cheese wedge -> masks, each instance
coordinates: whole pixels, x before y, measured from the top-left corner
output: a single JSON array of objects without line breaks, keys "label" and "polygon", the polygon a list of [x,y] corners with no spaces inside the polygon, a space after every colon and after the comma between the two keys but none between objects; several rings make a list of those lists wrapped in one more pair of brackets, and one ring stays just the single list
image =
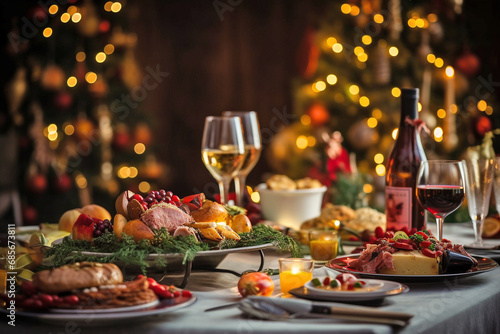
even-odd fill
[{"label": "cheese wedge", "polygon": [[419,250],[408,251],[401,250],[393,254],[392,253],[393,259],[394,270],[384,268],[379,271],[381,274],[402,275],[438,275],[439,271],[441,258],[433,258],[423,255]]}]

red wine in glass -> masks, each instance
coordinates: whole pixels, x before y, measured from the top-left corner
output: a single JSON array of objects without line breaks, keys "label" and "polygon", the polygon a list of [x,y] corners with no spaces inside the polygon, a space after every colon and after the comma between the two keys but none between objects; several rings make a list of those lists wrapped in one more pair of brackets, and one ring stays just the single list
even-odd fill
[{"label": "red wine in glass", "polygon": [[464,187],[460,186],[446,185],[426,185],[417,187],[417,195],[422,205],[436,217],[442,218],[454,211],[461,205],[465,198]]}]

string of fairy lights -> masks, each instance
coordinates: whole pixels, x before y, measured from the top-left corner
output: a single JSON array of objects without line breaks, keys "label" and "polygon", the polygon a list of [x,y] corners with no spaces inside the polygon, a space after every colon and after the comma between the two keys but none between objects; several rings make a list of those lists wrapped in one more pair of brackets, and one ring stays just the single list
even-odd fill
[{"label": "string of fairy lights", "polygon": [[[410,12],[406,24],[412,29],[428,29],[430,24],[438,21],[438,16],[432,13],[423,18],[416,12]],[[326,89],[336,85],[343,80],[334,73],[330,73],[323,79],[318,79],[309,87],[314,94],[331,93]],[[350,100],[362,107],[367,108],[371,106],[370,97],[365,94],[362,87],[355,83],[347,83]],[[427,63],[438,69],[444,68],[443,74],[444,82],[454,81],[455,71],[451,65],[445,66],[445,60],[430,52],[426,57]],[[329,36],[323,42],[323,46],[335,54],[340,54],[347,51],[339,37]],[[365,69],[369,56],[363,46],[357,45],[352,51],[358,61],[354,64],[360,69]],[[375,173],[379,176],[384,176],[386,171],[384,163],[387,158],[380,151],[372,156],[375,163]],[[379,125],[379,121],[383,118],[383,112],[379,107],[374,107],[371,112],[371,117],[366,119],[367,126],[374,129]],[[437,118],[443,120],[449,115],[457,114],[458,108],[454,102],[435,111]],[[296,146],[302,150],[316,145],[316,139],[312,136],[299,135],[296,140]],[[386,40],[382,39],[377,42],[379,47],[384,48],[390,57],[398,57],[400,52],[397,46],[388,44]],[[361,8],[353,4],[343,3],[341,7],[341,12],[346,15],[356,16],[361,13]],[[493,107],[483,100],[478,100],[476,109],[490,116],[493,112]],[[436,126],[432,132],[435,142],[441,142],[445,136],[445,131],[442,126]],[[376,12],[372,17],[373,22],[377,24],[383,24],[386,20],[385,16]],[[367,34],[360,37],[361,43],[366,47],[374,42],[372,37]],[[307,126],[311,124],[311,117],[306,114],[301,116],[300,122]],[[390,91],[393,97],[398,98],[401,94],[400,88],[394,86]],[[393,139],[396,139],[398,130],[396,127],[391,134]],[[422,111],[422,104],[418,102],[418,112]]]},{"label": "string of fairy lights", "polygon": [[[60,6],[53,4],[48,9],[48,13],[53,16],[59,15],[59,20],[64,24],[78,24],[85,20],[85,14],[79,6],[71,5],[65,10]],[[51,149],[56,149],[64,136],[73,136],[75,133],[75,125],[70,122],[65,122],[60,129],[57,124],[52,123],[46,126],[43,130],[43,134],[49,140]],[[115,51],[115,46],[111,43],[107,43],[102,50],[94,54],[89,54],[82,50],[77,50],[75,57],[76,62],[81,63],[89,60],[101,64],[105,62]],[[138,177],[139,172],[137,167],[122,164],[115,169],[116,176],[121,179],[134,178]],[[104,11],[111,13],[119,13],[123,8],[122,3],[115,1],[109,1],[104,4]],[[100,74],[92,71],[87,71],[84,76],[85,84],[92,85],[96,83],[100,78]],[[75,177],[75,183],[81,189],[88,187],[88,182],[85,176],[81,173],[77,173]],[[67,86],[71,89],[77,87],[80,83],[75,75],[69,75],[65,81]],[[146,144],[139,142],[134,145],[133,150],[136,155],[143,155],[146,151]],[[112,172],[114,166],[109,162],[104,162],[101,168],[104,173],[108,174]],[[141,181],[138,186],[140,191],[144,192],[148,192],[152,186],[146,181]],[[42,35],[47,39],[52,37],[54,32],[52,27],[45,27],[42,31]],[[111,28],[108,20],[102,20],[99,25],[100,30],[107,31]]]}]

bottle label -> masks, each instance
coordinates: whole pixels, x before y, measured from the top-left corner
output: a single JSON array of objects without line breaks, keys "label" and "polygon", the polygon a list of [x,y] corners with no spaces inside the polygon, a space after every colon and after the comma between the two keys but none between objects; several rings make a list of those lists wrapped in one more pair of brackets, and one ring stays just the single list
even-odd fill
[{"label": "bottle label", "polygon": [[386,213],[387,229],[391,229],[401,230],[404,226],[410,231],[412,224],[412,214],[411,210],[412,206],[412,187],[396,187],[386,186],[385,190],[386,198]]}]

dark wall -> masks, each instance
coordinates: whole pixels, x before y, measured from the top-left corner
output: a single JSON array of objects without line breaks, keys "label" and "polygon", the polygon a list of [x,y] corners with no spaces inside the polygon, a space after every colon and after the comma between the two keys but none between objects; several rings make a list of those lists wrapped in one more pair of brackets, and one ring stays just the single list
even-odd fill
[{"label": "dark wall", "polygon": [[[159,157],[171,167],[168,187],[180,194],[186,194],[198,190],[210,193],[216,189],[216,184],[202,163],[200,152],[204,118],[209,115],[218,115],[225,110],[254,110],[258,112],[261,127],[273,131],[283,123],[276,119],[276,110],[291,112],[291,80],[296,74],[296,63],[298,48],[309,18],[322,7],[322,2],[294,1],[231,1],[240,4],[233,7],[226,1],[154,1],[154,5],[147,6],[135,4],[137,8],[133,28],[138,33],[138,45],[136,53],[143,68],[159,66],[161,70],[171,73],[162,84],[148,95],[142,106],[152,111],[157,119],[156,139],[160,147]],[[248,184],[255,185],[261,181],[261,175],[269,169],[263,156],[248,179]],[[216,9],[213,4],[226,4],[226,7]]]}]

